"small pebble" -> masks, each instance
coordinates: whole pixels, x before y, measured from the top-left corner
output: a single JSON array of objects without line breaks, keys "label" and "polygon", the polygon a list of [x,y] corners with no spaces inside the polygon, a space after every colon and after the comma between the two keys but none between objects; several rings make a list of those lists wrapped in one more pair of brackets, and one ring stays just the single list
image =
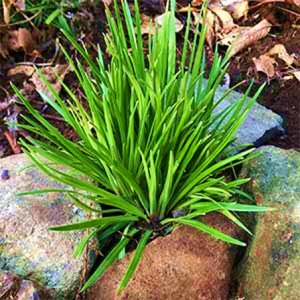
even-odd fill
[{"label": "small pebble", "polygon": [[4,180],[8,180],[10,178],[9,174],[9,170],[5,169],[4,168],[1,172],[1,179]]}]

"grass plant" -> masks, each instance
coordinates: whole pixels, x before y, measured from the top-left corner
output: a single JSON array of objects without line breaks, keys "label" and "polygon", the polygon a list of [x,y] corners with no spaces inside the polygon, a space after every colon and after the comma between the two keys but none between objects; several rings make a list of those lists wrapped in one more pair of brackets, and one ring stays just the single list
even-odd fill
[{"label": "grass plant", "polygon": [[[236,132],[245,119],[263,87],[259,89],[253,98],[247,100],[250,89],[237,101],[218,114],[212,113],[227,95],[216,101],[214,94],[227,69],[228,57],[221,58],[216,51],[207,82],[203,85],[206,61],[204,47],[206,27],[197,24],[191,48],[188,40],[192,17],[188,17],[182,53],[179,59],[176,54],[175,11],[175,0],[167,6],[161,27],[156,26],[156,34],[148,36],[148,50],[144,45],[141,32],[141,22],[137,0],[133,17],[127,2],[123,1],[121,8],[115,3],[113,16],[107,8],[109,32],[105,37],[107,49],[112,58],[106,65],[100,47],[97,62],[93,61],[87,52],[68,31],[63,32],[89,67],[89,72],[79,60],[74,61],[63,47],[62,50],[78,79],[89,107],[87,112],[73,91],[57,77],[68,96],[63,100],[39,70],[39,74],[47,86],[53,97],[43,92],[39,92],[45,102],[54,108],[79,136],[80,142],[73,142],[67,139],[37,111],[31,105],[29,101],[14,87],[16,93],[31,114],[31,118],[24,116],[26,123],[20,127],[42,137],[46,142],[30,137],[21,141],[24,151],[41,170],[54,179],[69,186],[67,190],[46,190],[30,191],[22,195],[58,191],[67,193],[76,206],[88,212],[102,213],[101,217],[72,224],[50,227],[49,230],[60,231],[91,230],[76,248],[75,255],[81,255],[89,240],[98,235],[103,252],[108,246],[108,238],[120,233],[100,265],[83,286],[82,291],[94,284],[115,261],[123,257],[133,239],[137,240],[137,246],[124,276],[119,285],[118,292],[124,289],[135,272],[147,243],[156,236],[169,233],[177,226],[184,224],[198,229],[226,242],[245,247],[244,243],[201,222],[199,217],[214,211],[222,214],[251,234],[238,218],[236,212],[266,212],[266,207],[242,204],[233,201],[232,194],[242,193],[239,187],[250,179],[225,178],[224,171],[253,158],[252,150],[242,145],[233,146]],[[98,203],[103,208],[97,210],[89,205],[87,201]],[[71,172],[61,172],[55,165],[67,167]],[[122,9],[126,26],[123,26],[119,9]]]}]

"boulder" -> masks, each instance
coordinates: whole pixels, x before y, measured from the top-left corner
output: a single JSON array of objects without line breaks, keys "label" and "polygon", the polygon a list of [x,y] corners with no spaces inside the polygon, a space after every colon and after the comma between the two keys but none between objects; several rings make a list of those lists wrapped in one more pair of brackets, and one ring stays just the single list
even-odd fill
[{"label": "boulder", "polygon": [[3,300],[9,300],[13,299],[24,300],[39,300],[41,299],[39,295],[39,293],[35,288],[32,281],[22,279],[21,277],[14,273],[10,272],[1,272],[0,275],[0,299]]},{"label": "boulder", "polygon": [[255,215],[255,234],[252,241],[248,247],[246,254],[238,269],[237,276],[239,279],[237,297],[247,300],[257,299],[262,300],[293,300],[300,299],[300,258],[300,234],[299,230],[300,220],[300,154],[296,149],[285,150],[271,146],[260,147],[256,152],[260,154],[257,158],[244,164],[242,171],[241,176],[253,178],[251,182],[247,184],[245,190],[253,194],[257,204],[267,205],[276,208],[276,211],[269,212]]},{"label": "boulder", "polygon": [[31,281],[33,285],[47,300],[74,299],[83,279],[90,267],[91,253],[75,259],[73,255],[74,247],[85,234],[81,232],[52,232],[47,230],[48,226],[77,222],[83,218],[79,215],[74,213],[71,201],[62,193],[51,193],[34,196],[23,197],[15,195],[19,192],[48,188],[64,188],[66,187],[54,182],[35,168],[27,168],[32,164],[25,155],[21,154],[0,159],[0,170],[1,174],[0,185],[0,272],[13,272],[21,278]]},{"label": "boulder", "polygon": [[[117,296],[117,287],[125,271],[131,257],[133,253],[129,253],[120,261],[115,262],[107,271],[102,278],[97,281],[87,292],[87,299],[94,300],[131,299],[129,300],[152,299],[177,300],[181,299],[190,300],[198,299],[207,300],[227,300],[228,296],[233,262],[239,247],[234,246],[219,240],[196,229],[188,226],[181,226],[165,237],[160,237],[149,243],[146,247],[139,266],[136,272],[126,288],[123,291],[121,295]],[[231,223],[227,218],[220,214],[212,213],[201,218],[201,221],[239,239],[244,235],[244,232]]]},{"label": "boulder", "polygon": [[[238,139],[238,144],[253,144],[258,147],[268,142],[272,138],[284,135],[285,132],[282,126],[283,120],[280,116],[256,102],[255,102],[244,122],[240,127],[235,135]],[[218,113],[225,109],[229,105],[234,103],[244,95],[240,93],[233,90],[215,109],[214,114]],[[228,88],[224,86],[218,86],[215,95],[215,101],[221,98],[228,90]],[[204,85],[205,87],[206,82],[205,80]]]}]

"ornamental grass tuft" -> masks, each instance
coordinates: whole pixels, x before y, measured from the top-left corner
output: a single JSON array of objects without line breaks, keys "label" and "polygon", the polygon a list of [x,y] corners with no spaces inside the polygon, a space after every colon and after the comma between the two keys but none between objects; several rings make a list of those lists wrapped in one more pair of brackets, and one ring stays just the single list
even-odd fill
[{"label": "ornamental grass tuft", "polygon": [[[247,99],[251,86],[240,99],[217,114],[212,113],[230,91],[218,100],[214,99],[216,90],[227,69],[228,56],[221,58],[216,51],[206,84],[204,80],[206,61],[204,47],[206,27],[197,25],[191,47],[188,40],[191,24],[191,17],[189,13],[184,40],[183,49],[179,59],[176,54],[175,11],[175,0],[167,6],[161,26],[156,25],[155,35],[148,35],[147,58],[142,36],[140,15],[137,0],[133,18],[127,2],[123,1],[121,6],[126,26],[122,22],[118,4],[114,5],[115,15],[106,10],[110,34],[105,35],[107,49],[111,56],[110,62],[106,64],[99,46],[97,62],[93,61],[87,52],[68,31],[62,31],[89,67],[88,73],[79,59],[74,61],[63,47],[62,50],[80,84],[90,109],[85,109],[73,91],[58,77],[60,82],[68,97],[63,100],[41,72],[37,70],[52,96],[39,90],[41,96],[76,132],[80,139],[77,143],[67,139],[37,111],[31,105],[28,99],[14,87],[16,93],[33,117],[22,116],[27,123],[19,126],[41,137],[43,141],[29,136],[20,142],[25,152],[45,174],[71,188],[62,190],[52,189],[26,192],[22,195],[58,191],[67,193],[74,204],[85,211],[101,213],[100,217],[78,223],[49,227],[52,231],[64,231],[91,230],[76,248],[75,255],[81,255],[91,238],[98,236],[101,248],[106,254],[101,263],[84,285],[81,292],[94,284],[115,261],[121,258],[135,245],[135,251],[118,288],[119,293],[125,288],[137,268],[146,245],[158,235],[167,235],[177,226],[184,224],[198,229],[228,243],[245,246],[244,243],[201,222],[199,217],[211,212],[219,212],[251,234],[239,219],[236,212],[266,212],[266,207],[236,203],[232,196],[236,194],[246,196],[239,187],[250,180],[233,177],[229,180],[224,175],[224,171],[253,158],[253,148],[235,144],[235,135],[263,87],[258,90],[253,98]],[[89,205],[90,201],[101,205],[101,210]],[[66,167],[71,172],[62,172],[57,166]],[[206,9],[202,8],[204,17]]]}]

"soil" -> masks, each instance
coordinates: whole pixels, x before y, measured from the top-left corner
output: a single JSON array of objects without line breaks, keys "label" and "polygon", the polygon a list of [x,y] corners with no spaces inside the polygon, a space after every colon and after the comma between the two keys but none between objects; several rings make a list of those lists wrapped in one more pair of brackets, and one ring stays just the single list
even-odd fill
[{"label": "soil", "polygon": [[[249,47],[247,51],[238,54],[232,58],[229,73],[232,79],[232,85],[236,84],[242,80],[246,80],[244,91],[249,82],[252,78],[255,82],[255,87],[257,87],[264,81],[269,79],[262,73],[255,73],[252,59],[257,58],[262,54],[269,50],[276,44],[283,44],[288,52],[295,54],[295,57],[300,57],[300,30],[295,26],[299,19],[300,15],[299,8],[296,12],[294,5],[290,13],[285,13],[280,9],[288,7],[285,5],[272,4],[271,6],[261,8],[254,14],[260,14],[261,17],[266,19],[274,25],[266,38],[259,40],[256,44]],[[286,79],[287,75],[285,64],[279,64],[276,74],[276,78],[270,80],[268,84],[260,96],[257,101],[258,102],[282,117],[284,121],[283,125],[286,131],[286,135],[271,140],[267,143],[284,149],[296,148],[300,148],[300,95],[299,91],[300,87],[300,82],[296,79]],[[247,22],[251,21],[251,16]]]},{"label": "soil", "polygon": [[[245,91],[251,80],[255,81],[253,92],[267,79],[268,84],[257,101],[283,118],[286,135],[274,138],[267,143],[286,149],[293,148],[300,148],[300,94],[298,90],[300,84],[297,79],[286,80],[286,67],[284,63],[277,66],[275,78],[267,78],[263,72],[256,73],[252,59],[257,58],[277,44],[283,44],[286,48],[288,53],[292,53],[296,57],[300,57],[300,31],[297,26],[300,15],[300,8],[275,2],[267,5],[257,7],[250,10],[247,20],[239,22],[239,26],[252,26],[260,21],[254,18],[258,15],[260,20],[266,18],[273,26],[268,36],[234,56],[231,60],[231,64],[228,72],[231,81],[230,87],[244,80],[244,85],[239,87],[240,92]],[[20,137],[28,135],[22,130],[17,131],[6,125],[6,120],[22,122],[19,114],[28,114],[14,93],[10,86],[11,81],[27,95],[33,105],[67,137],[71,139],[77,138],[74,132],[62,121],[58,115],[43,102],[26,76],[20,75],[9,77],[7,72],[14,66],[25,61],[30,61],[30,57],[21,52],[17,52],[5,59],[0,56],[0,83],[0,158],[21,152],[21,148],[17,144]],[[107,29],[103,3],[99,3],[97,8],[88,2],[84,2],[74,15],[71,21],[71,25],[75,31],[75,35],[80,36],[89,50],[91,57],[96,58],[96,45],[99,44],[105,50],[102,32],[106,32]],[[34,63],[41,64],[46,63],[54,57],[57,44],[54,40],[58,39],[72,53],[72,57],[77,57],[77,55],[58,29],[41,25],[38,28],[43,35],[39,50],[42,56],[36,59]],[[153,0],[141,1],[141,12],[150,15],[160,14],[163,10],[163,6],[160,1]],[[69,73],[65,79],[65,83],[74,90],[79,90],[73,74]],[[55,58],[55,64],[65,63],[63,56],[60,52]],[[212,52],[207,45],[208,61],[209,65]],[[179,0],[178,5],[182,7],[186,6],[186,0]],[[186,14],[182,13],[177,16],[184,22],[186,18]],[[183,34],[179,33],[178,38],[180,44]],[[6,102],[15,101],[6,108]],[[225,53],[225,49],[220,48],[220,53]]]}]

